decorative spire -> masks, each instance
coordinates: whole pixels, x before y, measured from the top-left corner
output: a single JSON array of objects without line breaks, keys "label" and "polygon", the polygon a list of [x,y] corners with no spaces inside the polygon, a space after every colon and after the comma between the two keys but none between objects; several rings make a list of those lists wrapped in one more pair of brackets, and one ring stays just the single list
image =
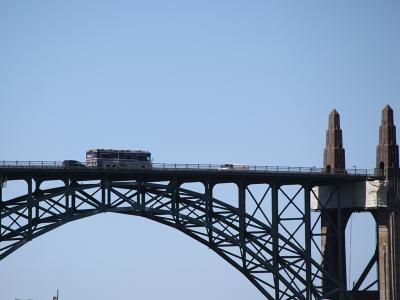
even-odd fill
[{"label": "decorative spire", "polygon": [[391,107],[388,105],[383,109],[382,114],[381,125],[379,129],[379,143],[377,147],[377,153],[376,168],[384,172],[386,179],[390,182],[394,181],[399,167],[399,153],[398,146],[396,143],[396,128],[394,124],[393,111]]},{"label": "decorative spire", "polygon": [[391,107],[388,105],[386,105],[382,112],[381,123],[380,129],[379,132],[379,145],[395,145],[396,143],[396,128],[394,125],[393,111]]},{"label": "decorative spire", "polygon": [[345,150],[343,149],[342,132],[340,128],[340,116],[338,112],[334,109],[329,115],[328,128],[326,132],[326,146],[324,152],[324,167],[328,172],[336,170],[345,170]]},{"label": "decorative spire", "polygon": [[336,109],[333,109],[331,113],[329,115],[328,129],[340,129],[340,116]]},{"label": "decorative spire", "polygon": [[393,116],[393,109],[388,105],[386,105],[383,110],[382,112],[382,116],[381,121],[382,119],[382,125],[394,125]]}]

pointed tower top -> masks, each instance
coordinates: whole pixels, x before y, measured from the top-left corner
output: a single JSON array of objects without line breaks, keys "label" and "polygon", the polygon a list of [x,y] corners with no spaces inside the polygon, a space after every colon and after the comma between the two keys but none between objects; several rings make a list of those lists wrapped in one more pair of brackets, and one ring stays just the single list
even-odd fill
[{"label": "pointed tower top", "polygon": [[393,109],[388,105],[386,105],[383,110],[382,113],[381,124],[384,125],[394,125],[393,116]]},{"label": "pointed tower top", "polygon": [[[382,111],[382,117],[381,124],[379,130],[379,143],[377,147],[376,166],[378,172],[379,169],[379,174],[385,176],[385,178],[389,183],[389,191],[394,194],[400,196],[400,186],[399,153],[399,149],[396,140],[396,127],[394,124],[394,119],[393,112],[392,108],[387,104]],[[400,197],[396,200],[400,205]]]},{"label": "pointed tower top", "polygon": [[386,105],[383,110],[385,111],[386,110],[393,111],[391,107],[389,106],[391,105]]},{"label": "pointed tower top", "polygon": [[329,115],[328,129],[326,133],[326,146],[324,152],[324,168],[329,172],[337,170],[345,170],[345,151],[343,148],[342,136],[342,132],[340,128],[340,115],[334,108]]},{"label": "pointed tower top", "polygon": [[340,116],[336,109],[333,109],[329,115],[329,118],[328,129],[340,129]]}]

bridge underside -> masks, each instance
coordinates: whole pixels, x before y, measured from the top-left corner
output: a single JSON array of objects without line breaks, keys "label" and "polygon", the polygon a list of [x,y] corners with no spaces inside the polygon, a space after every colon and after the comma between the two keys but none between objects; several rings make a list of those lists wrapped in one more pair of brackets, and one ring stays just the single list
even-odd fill
[{"label": "bridge underside", "polygon": [[[316,211],[310,209],[311,197],[322,206],[326,206],[312,189],[317,183],[322,184],[320,179],[302,178],[288,181],[278,177],[265,177],[264,181],[257,179],[256,182],[243,179],[214,180],[211,176],[206,176],[200,181],[180,176],[170,176],[168,180],[147,180],[141,176],[132,175],[130,179],[100,177],[87,180],[69,175],[50,188],[42,188],[49,183],[43,178],[25,177],[26,191],[17,197],[4,200],[0,191],[1,212],[0,217],[0,259],[4,258],[29,241],[66,223],[100,213],[109,212],[141,216],[177,229],[210,248],[237,269],[256,286],[267,299],[358,299],[359,291],[347,292],[346,279],[338,276],[337,266],[328,266],[331,262],[324,260],[321,246],[321,238],[330,235],[341,241],[332,246],[338,249],[344,244],[343,229],[337,223],[338,218],[342,218],[342,210],[338,208],[334,216],[323,209]],[[231,201],[220,201],[213,196],[214,189],[222,183],[233,183],[237,188],[237,193]],[[335,225],[330,233],[321,231],[321,222],[330,222]],[[339,188],[335,182],[330,191],[329,199],[337,199]],[[184,186],[189,183],[198,182],[203,187],[201,191],[195,191]],[[323,288],[323,281],[329,281],[329,288]],[[341,260],[346,261],[338,250]],[[363,292],[371,294],[375,292]]]}]

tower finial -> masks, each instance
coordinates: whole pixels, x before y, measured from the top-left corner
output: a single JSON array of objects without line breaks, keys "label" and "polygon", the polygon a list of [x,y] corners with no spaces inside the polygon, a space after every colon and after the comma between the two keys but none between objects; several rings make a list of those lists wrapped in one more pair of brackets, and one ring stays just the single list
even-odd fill
[{"label": "tower finial", "polygon": [[389,105],[386,105],[382,111],[381,125],[394,125],[393,110]]},{"label": "tower finial", "polygon": [[377,169],[380,170],[380,174],[384,174],[386,178],[392,186],[396,185],[397,170],[399,167],[399,153],[398,146],[396,143],[396,127],[394,124],[393,112],[392,108],[387,104],[382,111],[382,115],[381,124],[379,130],[379,143],[377,147],[376,166]]},{"label": "tower finial", "polygon": [[345,151],[343,148],[342,135],[342,131],[340,128],[340,116],[336,109],[333,109],[329,116],[328,128],[326,132],[326,146],[324,152],[324,168],[328,171],[341,170],[345,170]]},{"label": "tower finial", "polygon": [[329,115],[328,129],[340,129],[340,116],[336,109],[333,109]]}]

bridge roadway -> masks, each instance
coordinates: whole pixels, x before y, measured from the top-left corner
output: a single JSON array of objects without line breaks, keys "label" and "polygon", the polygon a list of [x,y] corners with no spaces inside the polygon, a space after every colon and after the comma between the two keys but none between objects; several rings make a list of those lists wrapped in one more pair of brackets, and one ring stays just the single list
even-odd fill
[{"label": "bridge roadway", "polygon": [[305,181],[311,181],[315,185],[331,185],[335,183],[345,183],[358,182],[367,180],[380,179],[372,169],[348,169],[341,171],[337,170],[333,173],[328,173],[323,168],[309,167],[264,166],[252,166],[227,168],[223,165],[213,164],[199,164],[153,163],[151,167],[145,168],[141,168],[136,166],[124,167],[75,167],[63,168],[62,162],[52,161],[0,161],[0,179],[5,180],[17,180],[24,179],[28,177],[39,178],[42,180],[59,180],[73,177],[76,180],[93,180],[105,178],[116,180],[132,179],[132,177],[139,177],[147,181],[157,181],[168,180],[172,177],[183,177],[185,182],[196,181],[202,182],[205,179],[212,179],[214,183],[234,182],[240,179],[244,179],[248,183],[264,183],[276,179],[285,184],[298,184]]}]

